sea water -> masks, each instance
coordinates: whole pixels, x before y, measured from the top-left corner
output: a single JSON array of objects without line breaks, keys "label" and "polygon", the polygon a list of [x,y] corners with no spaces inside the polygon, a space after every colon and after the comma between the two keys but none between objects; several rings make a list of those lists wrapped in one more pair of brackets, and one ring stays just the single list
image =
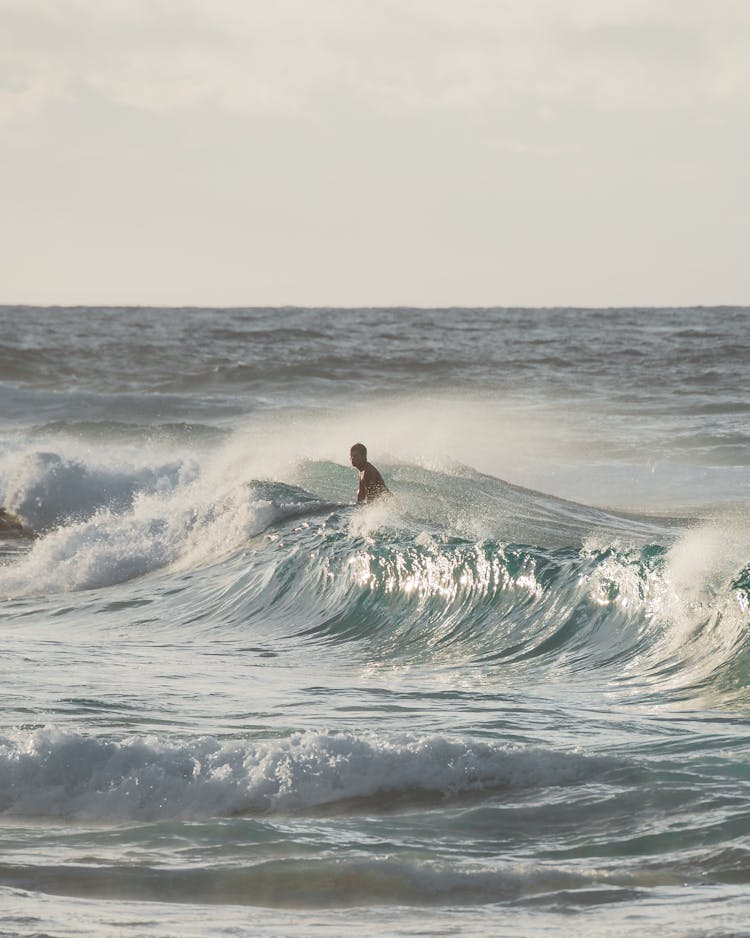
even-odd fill
[{"label": "sea water", "polygon": [[[446,935],[750,935],[750,309],[201,309],[0,307],[0,503],[37,535],[0,539],[0,620],[3,670],[0,748],[0,932],[4,935]],[[366,443],[394,498],[356,508],[357,475],[347,457],[354,442]]]}]

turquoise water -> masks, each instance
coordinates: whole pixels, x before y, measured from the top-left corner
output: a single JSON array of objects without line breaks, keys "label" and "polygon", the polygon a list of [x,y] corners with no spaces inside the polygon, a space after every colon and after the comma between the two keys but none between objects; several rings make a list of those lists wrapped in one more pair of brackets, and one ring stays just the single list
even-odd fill
[{"label": "turquoise water", "polygon": [[[750,864],[750,576],[747,310],[110,310],[3,308],[0,384],[0,502],[37,536],[0,539],[4,675],[0,735],[0,931],[17,935],[338,934],[355,926],[365,934],[538,935],[732,935],[748,933]],[[356,481],[347,450],[361,439],[395,495],[392,501],[355,508]]]}]

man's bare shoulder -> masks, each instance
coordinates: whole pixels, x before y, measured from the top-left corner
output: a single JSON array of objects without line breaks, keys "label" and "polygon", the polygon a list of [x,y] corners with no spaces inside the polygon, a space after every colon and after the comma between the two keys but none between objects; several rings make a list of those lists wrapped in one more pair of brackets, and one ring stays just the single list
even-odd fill
[{"label": "man's bare shoulder", "polygon": [[363,477],[366,482],[374,482],[383,481],[382,477],[379,471],[375,466],[368,462],[363,471]]},{"label": "man's bare shoulder", "polygon": [[368,463],[362,471],[362,482],[363,480],[367,501],[372,500],[381,496],[391,494],[380,473],[372,464]]}]

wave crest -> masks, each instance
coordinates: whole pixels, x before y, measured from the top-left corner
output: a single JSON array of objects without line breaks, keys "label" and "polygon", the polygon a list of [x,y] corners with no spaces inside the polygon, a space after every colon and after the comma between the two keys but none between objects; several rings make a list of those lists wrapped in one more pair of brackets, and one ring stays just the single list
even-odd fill
[{"label": "wave crest", "polygon": [[201,818],[231,815],[306,812],[345,806],[350,801],[368,799],[372,809],[386,810],[429,794],[441,800],[481,793],[573,784],[602,776],[621,765],[616,760],[548,750],[507,747],[470,740],[402,735],[387,738],[371,735],[299,733],[285,739],[229,744],[208,737],[180,745],[149,737],[132,737],[118,742],[46,728],[0,740],[0,810],[7,815],[61,818],[114,819]]}]

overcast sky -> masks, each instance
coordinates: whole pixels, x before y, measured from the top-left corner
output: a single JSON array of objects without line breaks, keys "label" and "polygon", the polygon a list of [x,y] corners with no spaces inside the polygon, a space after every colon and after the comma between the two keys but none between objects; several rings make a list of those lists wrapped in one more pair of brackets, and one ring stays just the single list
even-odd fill
[{"label": "overcast sky", "polygon": [[0,0],[0,302],[204,305],[682,305],[750,302],[750,0],[181,0]]}]

